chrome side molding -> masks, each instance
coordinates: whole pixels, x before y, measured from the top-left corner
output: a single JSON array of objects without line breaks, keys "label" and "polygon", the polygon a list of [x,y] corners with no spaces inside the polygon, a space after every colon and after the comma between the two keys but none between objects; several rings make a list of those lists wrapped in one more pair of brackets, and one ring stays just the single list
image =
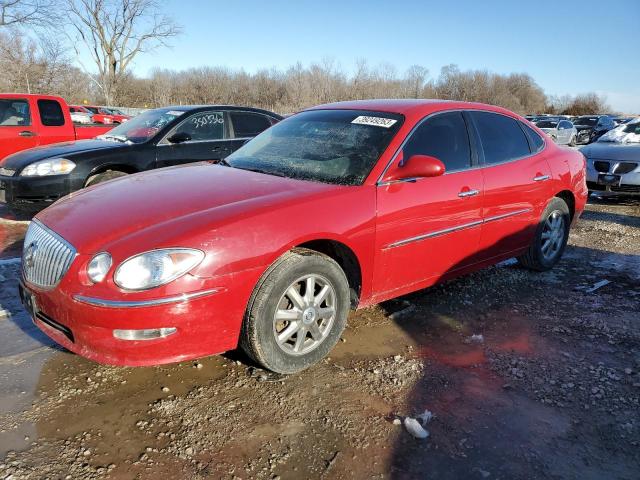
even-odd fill
[{"label": "chrome side molding", "polygon": [[79,295],[74,295],[73,299],[79,302],[101,307],[110,308],[133,308],[146,307],[176,303],[185,302],[189,300],[217,293],[223,290],[222,288],[212,288],[214,289],[204,290],[199,292],[187,293],[179,295],[155,299],[132,301],[117,301],[90,297]]}]

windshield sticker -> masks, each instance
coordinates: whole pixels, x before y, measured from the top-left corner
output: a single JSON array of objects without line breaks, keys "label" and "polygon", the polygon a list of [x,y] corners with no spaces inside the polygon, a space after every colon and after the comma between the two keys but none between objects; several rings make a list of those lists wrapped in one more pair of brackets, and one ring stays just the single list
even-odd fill
[{"label": "windshield sticker", "polygon": [[398,120],[387,118],[382,117],[364,116],[358,116],[350,123],[363,125],[376,126],[385,128],[389,128],[395,124]]},{"label": "windshield sticker", "polygon": [[184,114],[186,112],[182,111],[169,111],[168,110],[167,115],[178,116],[180,116]]}]

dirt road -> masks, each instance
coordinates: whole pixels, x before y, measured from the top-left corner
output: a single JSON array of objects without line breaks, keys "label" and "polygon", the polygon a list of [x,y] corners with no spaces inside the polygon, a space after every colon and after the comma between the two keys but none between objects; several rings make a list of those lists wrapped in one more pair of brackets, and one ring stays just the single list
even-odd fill
[{"label": "dirt road", "polygon": [[[236,353],[170,366],[131,369],[101,366],[58,349],[34,328],[15,298],[19,263],[5,258],[18,251],[23,224],[1,222],[0,307],[9,312],[0,323],[0,479],[68,478],[73,479],[241,478],[276,479],[326,478],[549,479],[640,479],[640,201],[593,201],[572,235],[565,257],[555,270],[543,274],[528,272],[509,262],[447,284],[352,314],[342,341],[328,360],[301,374],[282,378],[254,368]],[[414,438],[403,425],[406,416],[415,418],[427,410],[433,413],[426,440]]]}]

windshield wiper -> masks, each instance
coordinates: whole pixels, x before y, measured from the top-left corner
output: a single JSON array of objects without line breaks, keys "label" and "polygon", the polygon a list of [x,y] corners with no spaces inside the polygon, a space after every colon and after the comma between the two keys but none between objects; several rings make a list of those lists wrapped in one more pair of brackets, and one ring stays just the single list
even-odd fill
[{"label": "windshield wiper", "polygon": [[98,138],[106,140],[114,140],[123,143],[132,143],[125,136],[104,134],[97,137]]}]

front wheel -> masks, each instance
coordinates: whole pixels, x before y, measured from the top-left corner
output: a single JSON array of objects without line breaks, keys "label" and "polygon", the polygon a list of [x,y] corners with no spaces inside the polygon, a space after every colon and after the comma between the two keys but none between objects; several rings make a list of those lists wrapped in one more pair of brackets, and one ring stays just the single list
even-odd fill
[{"label": "front wheel", "polygon": [[113,179],[122,177],[127,175],[129,175],[125,172],[114,170],[108,170],[108,171],[98,174],[92,176],[88,178],[84,186],[87,187],[108,181]]},{"label": "front wheel", "polygon": [[345,274],[338,264],[328,256],[306,249],[296,249],[285,254],[267,271],[254,290],[245,315],[240,340],[241,348],[255,361],[264,367],[277,373],[290,374],[303,370],[318,362],[328,354],[338,341],[345,327],[349,310],[349,287]]},{"label": "front wheel", "polygon": [[564,251],[568,239],[570,223],[570,214],[569,209],[565,201],[555,196],[549,203],[542,214],[534,239],[527,252],[518,258],[520,264],[530,269],[538,271],[545,271],[551,269],[560,259]]}]

